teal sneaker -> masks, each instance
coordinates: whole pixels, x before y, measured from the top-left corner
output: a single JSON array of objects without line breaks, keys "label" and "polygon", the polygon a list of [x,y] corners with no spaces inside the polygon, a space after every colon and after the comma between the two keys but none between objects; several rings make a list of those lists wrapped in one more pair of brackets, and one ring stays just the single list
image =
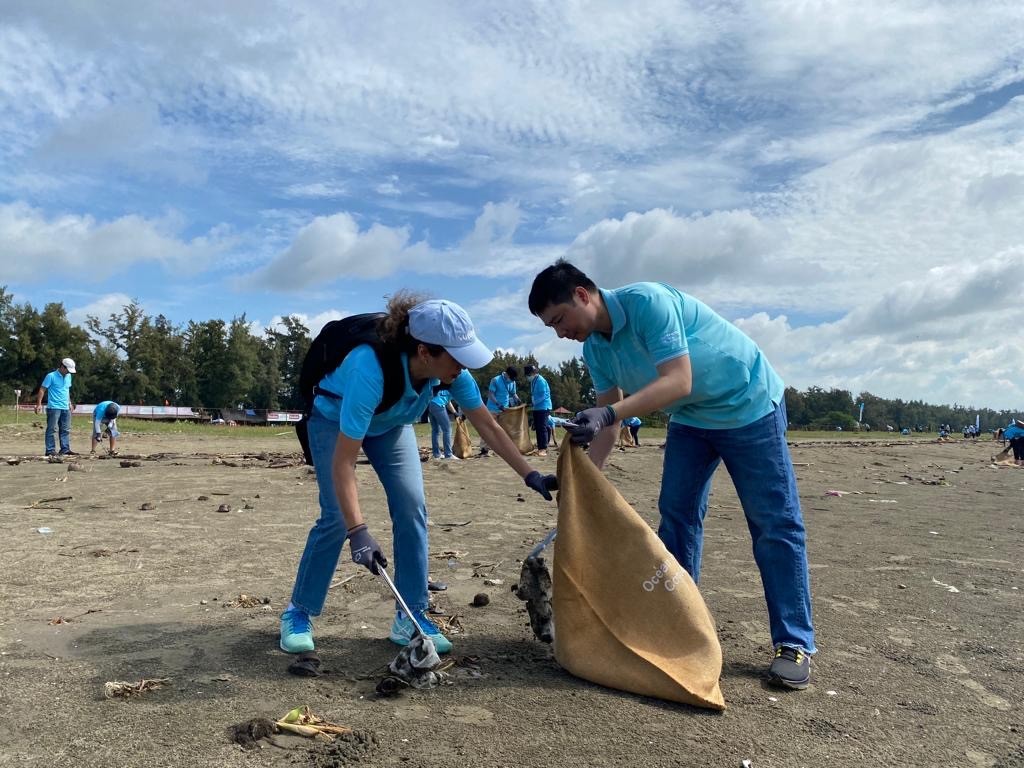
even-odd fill
[{"label": "teal sneaker", "polygon": [[311,621],[307,612],[297,609],[286,610],[281,616],[280,637],[280,647],[284,652],[295,654],[314,650]]},{"label": "teal sneaker", "polygon": [[[452,643],[443,635],[435,624],[421,611],[413,611],[416,620],[423,632],[432,642],[438,654],[449,653],[452,649]],[[390,632],[390,640],[400,646],[407,646],[415,634],[415,629],[413,623],[403,611],[398,610]]]}]

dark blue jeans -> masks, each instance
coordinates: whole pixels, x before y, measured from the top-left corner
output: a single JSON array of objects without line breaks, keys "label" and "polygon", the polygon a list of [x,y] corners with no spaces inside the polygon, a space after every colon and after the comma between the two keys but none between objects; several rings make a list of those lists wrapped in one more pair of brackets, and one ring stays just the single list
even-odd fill
[{"label": "dark blue jeans", "polygon": [[70,409],[57,409],[46,407],[47,423],[45,438],[45,451],[47,455],[55,453],[55,435],[59,430],[60,453],[66,453],[70,452],[70,426],[71,422]]},{"label": "dark blue jeans", "polygon": [[699,579],[705,518],[712,477],[720,462],[724,461],[735,486],[747,520],[767,604],[772,642],[796,647],[811,655],[816,651],[812,619],[805,532],[792,463],[785,437],[787,421],[784,404],[778,405],[772,413],[749,425],[734,429],[699,429],[675,423],[669,424],[659,505],[661,520],[657,535],[697,583]]},{"label": "dark blue jeans", "polygon": [[534,428],[537,439],[537,446],[539,450],[546,450],[548,446],[550,433],[549,434],[548,420],[551,410],[533,410],[533,418]]}]

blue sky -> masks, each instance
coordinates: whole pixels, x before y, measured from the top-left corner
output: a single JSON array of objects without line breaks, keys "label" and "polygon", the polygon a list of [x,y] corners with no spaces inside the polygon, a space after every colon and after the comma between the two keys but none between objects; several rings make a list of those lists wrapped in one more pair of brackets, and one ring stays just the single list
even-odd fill
[{"label": "blue sky", "polygon": [[570,257],[605,287],[640,280],[664,280],[702,299],[756,338],[790,386],[833,386],[901,398],[1024,409],[1024,225],[1024,7],[1018,2],[550,2],[494,3],[261,1],[209,3],[92,2],[0,2],[0,285],[34,306],[61,300],[72,318],[105,317],[133,298],[178,323],[245,314],[259,332],[287,314],[301,315],[314,332],[329,318],[380,308],[385,295],[406,286],[464,303],[487,343],[554,363],[580,352],[577,344],[556,339],[525,308],[531,276],[558,257]]}]

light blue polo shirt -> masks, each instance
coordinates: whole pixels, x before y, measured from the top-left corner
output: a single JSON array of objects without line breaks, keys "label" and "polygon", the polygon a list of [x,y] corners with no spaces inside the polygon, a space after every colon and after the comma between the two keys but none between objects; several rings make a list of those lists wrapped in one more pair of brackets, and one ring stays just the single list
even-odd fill
[{"label": "light blue polo shirt", "polygon": [[549,385],[541,374],[536,374],[531,383],[531,399],[532,405],[535,410],[552,410],[552,403]]},{"label": "light blue polo shirt", "polygon": [[1024,429],[1018,426],[1014,423],[1011,423],[1004,431],[1003,435],[1005,439],[1010,440],[1015,438],[1024,437]]},{"label": "light blue polo shirt", "polygon": [[[488,388],[489,393],[493,396],[494,400],[488,397],[487,404],[487,408],[493,413],[498,413],[501,409],[510,407],[512,400],[516,395],[517,390],[516,383],[510,379],[507,379],[503,371],[495,376],[491,381]],[[462,402],[456,397],[456,401]]]},{"label": "light blue polo shirt", "polygon": [[445,409],[452,398],[451,392],[447,389],[441,389],[429,400],[430,404],[435,405],[443,409]]},{"label": "light blue polo shirt", "polygon": [[[364,344],[356,347],[347,355],[341,365],[322,379],[318,386],[341,396],[340,400],[319,395],[315,398],[314,405],[325,417],[338,422],[341,432],[349,438],[356,440],[380,435],[396,427],[418,422],[432,396],[432,388],[441,382],[437,379],[427,380],[420,392],[415,391],[409,379],[407,354],[402,354],[405,389],[397,404],[380,414],[373,413],[383,399],[384,387],[383,372],[372,347]],[[479,389],[469,370],[463,370],[448,387],[452,396],[469,411],[483,404]]]},{"label": "light blue polo shirt", "polygon": [[47,407],[60,410],[70,410],[69,392],[72,385],[72,374],[61,375],[58,370],[52,370],[44,379],[41,386],[47,390]]},{"label": "light blue polo shirt", "polygon": [[671,415],[671,421],[697,428],[722,429],[743,427],[771,413],[784,396],[784,384],[753,340],[696,298],[661,283],[643,282],[600,292],[613,324],[611,338],[595,331],[584,341],[583,354],[598,393],[618,387],[627,393],[635,393],[657,378],[656,366],[683,355],[689,355],[692,372],[691,394],[666,406],[663,410]]},{"label": "light blue polo shirt", "polygon": [[117,404],[110,400],[102,402],[95,406],[93,413],[94,422],[93,427],[93,433],[98,434],[102,432],[104,424],[108,426],[112,435],[116,438],[120,434],[117,429],[116,422],[116,418],[108,420],[105,417],[105,413],[108,406]]}]

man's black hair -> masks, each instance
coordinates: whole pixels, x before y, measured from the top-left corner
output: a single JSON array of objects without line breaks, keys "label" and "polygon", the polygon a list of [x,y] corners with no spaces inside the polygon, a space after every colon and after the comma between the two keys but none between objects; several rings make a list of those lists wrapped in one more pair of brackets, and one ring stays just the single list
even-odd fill
[{"label": "man's black hair", "polygon": [[112,420],[116,418],[119,412],[119,407],[115,404],[112,403],[106,407],[104,417],[107,420]]},{"label": "man's black hair", "polygon": [[510,379],[515,380],[518,378],[518,370],[515,366],[510,366],[505,369],[505,373]]},{"label": "man's black hair", "polygon": [[531,364],[524,365],[524,374],[528,376],[536,372],[536,367]]},{"label": "man's black hair", "polygon": [[531,313],[538,316],[551,305],[566,303],[571,303],[573,299],[573,292],[576,287],[582,287],[591,292],[597,292],[597,286],[586,274],[564,259],[560,259],[552,265],[546,268],[535,277],[529,296],[528,304]]}]

